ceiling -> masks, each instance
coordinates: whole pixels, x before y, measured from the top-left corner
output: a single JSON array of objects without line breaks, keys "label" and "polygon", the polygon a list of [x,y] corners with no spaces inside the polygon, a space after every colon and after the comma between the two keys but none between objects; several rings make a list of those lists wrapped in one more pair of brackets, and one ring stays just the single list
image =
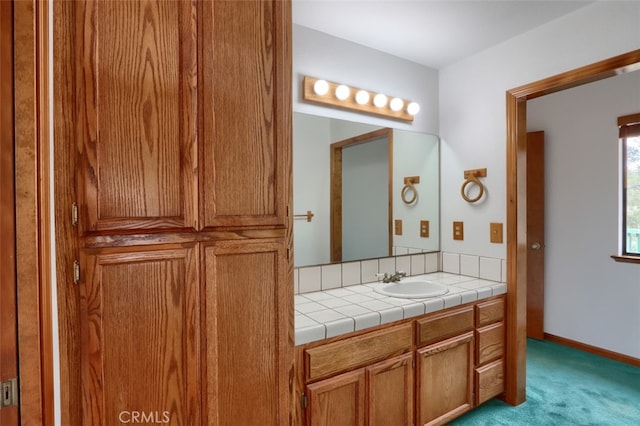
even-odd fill
[{"label": "ceiling", "polygon": [[433,68],[439,69],[574,11],[593,2],[591,1],[553,1],[507,0],[497,1],[475,0],[470,1],[452,0],[447,1],[425,0],[360,0],[352,1],[330,0],[293,0],[293,23],[301,25]]}]

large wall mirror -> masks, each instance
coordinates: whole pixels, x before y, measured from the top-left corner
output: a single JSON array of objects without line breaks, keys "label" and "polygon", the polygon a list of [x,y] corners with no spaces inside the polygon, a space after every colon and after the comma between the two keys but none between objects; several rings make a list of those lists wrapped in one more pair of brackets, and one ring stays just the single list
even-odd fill
[{"label": "large wall mirror", "polygon": [[[293,129],[294,234],[294,263],[296,267],[423,252],[438,251],[440,247],[439,166],[440,150],[439,137],[432,135],[294,112]],[[420,180],[405,189],[407,179],[416,180]]]}]

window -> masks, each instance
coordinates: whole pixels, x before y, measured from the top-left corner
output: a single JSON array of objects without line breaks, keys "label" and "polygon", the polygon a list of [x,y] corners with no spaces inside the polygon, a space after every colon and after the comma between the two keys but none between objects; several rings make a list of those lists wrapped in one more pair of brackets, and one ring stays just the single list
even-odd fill
[{"label": "window", "polygon": [[622,176],[622,252],[623,256],[640,256],[640,113],[628,116],[620,117],[618,123],[620,129]]}]

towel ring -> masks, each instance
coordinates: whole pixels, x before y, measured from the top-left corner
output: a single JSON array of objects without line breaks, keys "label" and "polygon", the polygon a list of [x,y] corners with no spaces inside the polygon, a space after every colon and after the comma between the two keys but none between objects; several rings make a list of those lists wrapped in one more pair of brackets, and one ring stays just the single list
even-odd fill
[{"label": "towel ring", "polygon": [[[417,189],[414,184],[420,184],[420,176],[409,176],[404,178],[404,186],[401,192],[401,198],[404,203],[408,205],[413,203],[417,200],[418,194]],[[413,193],[411,198],[408,198],[410,192]]]},{"label": "towel ring", "polygon": [[[408,182],[410,183],[405,184],[401,192],[401,196],[402,200],[405,204],[411,204],[415,202],[417,198],[417,190],[413,184],[414,183]],[[413,192],[413,196],[409,199],[406,197],[411,190]]]},{"label": "towel ring", "polygon": [[[469,174],[466,180],[463,184],[461,188],[461,195],[464,200],[470,203],[474,203],[481,199],[484,193],[484,185],[480,182],[475,173],[469,173]],[[472,183],[478,186],[479,192],[477,196],[473,198],[468,197],[466,194],[466,190],[467,186]]]}]

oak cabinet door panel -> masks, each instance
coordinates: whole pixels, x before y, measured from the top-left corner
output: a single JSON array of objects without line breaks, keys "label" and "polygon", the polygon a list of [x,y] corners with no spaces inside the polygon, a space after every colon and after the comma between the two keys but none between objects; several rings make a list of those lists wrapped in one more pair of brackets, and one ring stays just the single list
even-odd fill
[{"label": "oak cabinet door panel", "polygon": [[197,191],[196,100],[197,64],[195,4],[188,1],[88,1],[75,3],[76,39],[76,144],[79,156],[78,194],[80,213],[80,228],[82,232],[191,228],[196,226]]},{"label": "oak cabinet door panel", "polygon": [[202,131],[203,157],[201,188],[203,192],[203,227],[279,226],[285,226],[290,175],[291,128],[290,107],[291,87],[290,30],[289,25],[290,5],[285,2],[273,0],[258,1],[216,1],[203,3],[202,45],[204,50],[200,65],[201,71],[200,80],[203,115]]},{"label": "oak cabinet door panel", "polygon": [[197,248],[188,246],[156,249],[148,248],[144,251],[104,250],[82,256],[84,278],[80,285],[81,374],[84,425],[111,425],[124,423],[141,416],[158,422],[172,424],[199,424],[199,312]]},{"label": "oak cabinet door panel", "polygon": [[474,358],[474,335],[472,331],[416,350],[416,356],[417,397],[416,404],[417,425],[437,425],[444,424],[473,407],[473,398],[474,384],[473,380]]},{"label": "oak cabinet door panel", "polygon": [[285,242],[223,241],[204,247],[204,274],[206,298],[205,303],[206,342],[207,424],[212,425],[280,426],[287,423],[291,392],[288,378],[292,375],[293,321],[293,288],[290,284]]},{"label": "oak cabinet door panel", "polygon": [[365,406],[366,392],[364,368],[352,371],[314,383],[307,386],[309,405],[307,426],[365,426],[366,418]]},{"label": "oak cabinet door panel", "polygon": [[368,426],[413,426],[414,380],[413,353],[411,352],[375,364],[366,368],[367,387],[368,391],[367,406]]}]

